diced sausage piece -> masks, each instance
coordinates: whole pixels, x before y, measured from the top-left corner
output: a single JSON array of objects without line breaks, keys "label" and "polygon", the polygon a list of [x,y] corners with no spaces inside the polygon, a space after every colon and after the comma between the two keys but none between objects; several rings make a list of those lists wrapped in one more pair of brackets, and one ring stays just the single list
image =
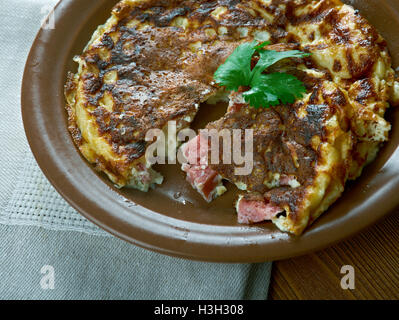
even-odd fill
[{"label": "diced sausage piece", "polygon": [[202,196],[207,202],[211,202],[215,198],[227,191],[222,182],[222,178],[218,173],[207,166],[208,148],[208,141],[198,136],[191,140],[186,144],[182,146],[182,152],[188,163],[182,165],[182,170],[187,173],[187,180]]},{"label": "diced sausage piece", "polygon": [[265,221],[271,220],[280,213],[284,212],[284,210],[265,201],[259,200],[247,200],[243,198],[245,197],[240,197],[236,205],[236,208],[238,216],[238,222],[242,224],[248,224],[257,223]]}]

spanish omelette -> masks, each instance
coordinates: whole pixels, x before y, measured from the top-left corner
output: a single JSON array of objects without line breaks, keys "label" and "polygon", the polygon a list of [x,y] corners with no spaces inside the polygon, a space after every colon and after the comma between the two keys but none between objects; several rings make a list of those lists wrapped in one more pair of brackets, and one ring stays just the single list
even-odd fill
[{"label": "spanish omelette", "polygon": [[[213,168],[219,175],[236,183],[247,191],[238,202],[261,201],[284,207],[284,214],[272,219],[283,230],[299,234],[337,199],[342,192],[346,180],[358,177],[366,164],[374,159],[382,142],[387,141],[390,125],[383,117],[390,104],[399,104],[399,85],[395,78],[386,43],[376,30],[351,7],[334,0],[313,1],[303,0],[236,1],[232,0],[206,1],[178,1],[124,0],[116,5],[109,20],[97,29],[82,55],[75,59],[79,64],[78,73],[69,75],[65,89],[70,131],[84,157],[102,171],[119,187],[131,186],[147,192],[151,185],[162,182],[162,177],[153,170],[144,156],[148,143],[143,139],[149,129],[157,128],[164,130],[169,120],[177,121],[179,130],[189,126],[201,103],[217,96],[221,90],[212,82],[213,74],[240,43],[254,40],[293,45],[313,55],[306,61],[296,62],[294,69],[307,76],[309,95],[292,106],[282,106],[261,112],[261,118],[280,111],[290,121],[300,119],[310,126],[301,127],[299,132],[286,132],[298,146],[279,154],[291,157],[291,168],[279,167],[261,173],[269,178],[263,180],[264,191],[258,188],[260,184],[243,183],[225,173],[229,168]],[[313,155],[310,184],[297,173],[303,169],[300,148]],[[228,113],[217,125],[223,127],[229,117],[241,114],[234,107],[239,96],[233,95]],[[282,185],[281,176],[294,178],[302,186]],[[264,169],[273,164],[276,153],[269,158],[263,156]],[[243,105],[243,109],[257,118],[255,111]],[[258,174],[254,171],[247,179],[258,179]],[[282,150],[283,142],[275,142],[278,150]],[[301,142],[301,135],[309,138],[307,142]],[[263,139],[267,136],[262,132],[259,136]]]}]

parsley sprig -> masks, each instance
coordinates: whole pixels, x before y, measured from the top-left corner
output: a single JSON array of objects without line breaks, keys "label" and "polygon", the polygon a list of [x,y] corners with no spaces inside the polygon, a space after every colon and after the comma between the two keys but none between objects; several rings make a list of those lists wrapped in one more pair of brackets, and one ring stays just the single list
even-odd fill
[{"label": "parsley sprig", "polygon": [[[266,42],[259,44],[255,41],[241,44],[235,50],[227,59],[225,63],[218,68],[214,75],[215,82],[221,86],[224,86],[227,90],[238,91],[241,86],[251,88],[243,94],[245,101],[255,108],[275,106],[281,104],[294,103],[296,98],[301,98],[306,91],[304,84],[294,76],[286,73],[277,73],[265,74],[264,71],[274,64],[284,59],[291,58],[301,58],[310,56],[310,54],[295,50],[280,52],[265,49],[263,48],[271,42]],[[251,61],[254,54],[259,54],[259,59],[253,70],[251,67]]]}]

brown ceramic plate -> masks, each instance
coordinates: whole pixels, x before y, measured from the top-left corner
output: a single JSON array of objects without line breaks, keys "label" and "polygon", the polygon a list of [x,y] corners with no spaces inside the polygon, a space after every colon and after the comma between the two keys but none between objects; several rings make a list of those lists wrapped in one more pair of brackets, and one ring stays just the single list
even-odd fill
[{"label": "brown ceramic plate", "polygon": [[[22,111],[26,133],[33,152],[43,172],[58,191],[69,203],[87,218],[116,236],[145,248],[166,254],[191,259],[224,262],[258,262],[295,256],[325,247],[350,236],[370,225],[393,210],[399,203],[399,110],[391,110],[389,116],[393,124],[392,136],[374,163],[366,168],[361,178],[348,186],[342,198],[309,229],[300,237],[293,237],[281,232],[270,223],[253,226],[238,225],[232,204],[235,191],[232,187],[227,195],[210,204],[205,203],[195,191],[185,182],[184,177],[177,166],[158,168],[166,177],[164,185],[146,194],[133,190],[117,190],[103,175],[96,173],[82,157],[75,147],[68,132],[63,92],[67,71],[77,69],[71,58],[76,54],[80,54],[97,26],[105,22],[116,0],[62,0],[56,8],[56,24],[54,30],[40,30],[28,59],[23,81],[22,96]],[[353,0],[348,2],[360,10],[388,41],[396,67],[399,63],[399,2],[395,0]],[[214,110],[203,105],[203,110],[198,117],[197,126],[223,111],[223,105]]]}]

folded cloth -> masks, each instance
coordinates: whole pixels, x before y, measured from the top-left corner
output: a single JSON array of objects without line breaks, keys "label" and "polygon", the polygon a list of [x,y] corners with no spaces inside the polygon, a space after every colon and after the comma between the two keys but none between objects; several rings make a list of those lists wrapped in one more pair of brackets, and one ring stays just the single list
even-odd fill
[{"label": "folded cloth", "polygon": [[[24,133],[20,112],[20,86],[25,62],[33,39],[42,22],[57,0],[4,0],[2,4],[0,34],[0,93],[0,240],[0,299],[266,299],[269,284],[271,264],[219,264],[194,262],[169,257],[147,251],[114,238],[81,216],[62,199],[45,178],[38,167],[29,149]],[[54,287],[45,281],[49,271],[53,277]]]}]

